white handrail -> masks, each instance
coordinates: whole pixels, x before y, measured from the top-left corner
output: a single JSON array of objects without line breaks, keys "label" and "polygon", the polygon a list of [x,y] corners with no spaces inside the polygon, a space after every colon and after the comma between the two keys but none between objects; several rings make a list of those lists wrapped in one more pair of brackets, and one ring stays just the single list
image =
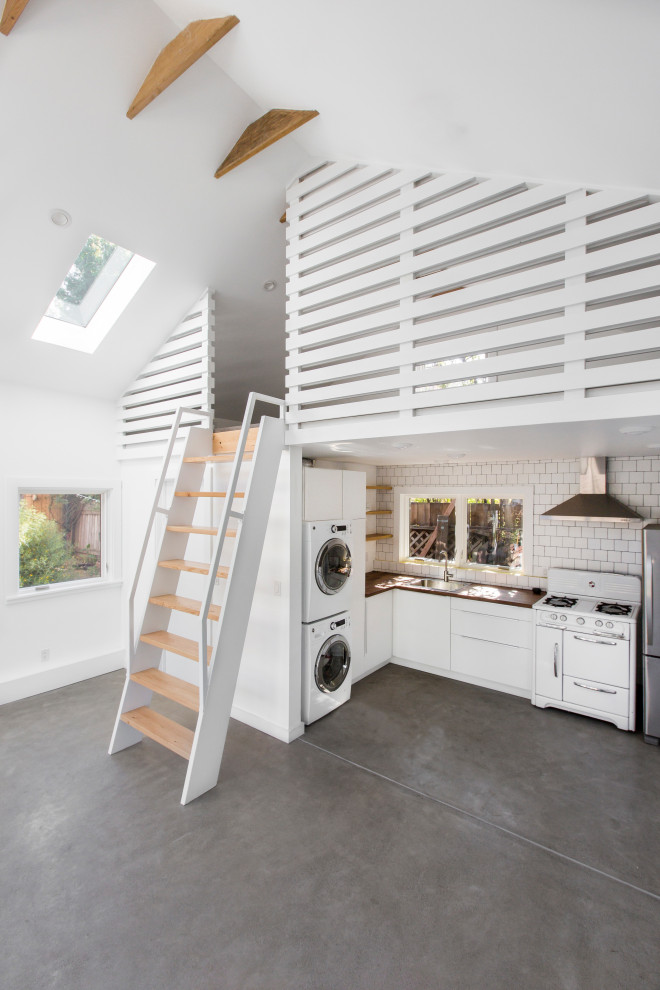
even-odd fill
[{"label": "white handrail", "polygon": [[[258,393],[251,392],[249,394],[238,443],[233,462],[232,469],[221,517],[217,531],[209,569],[206,590],[200,611],[200,716],[202,712],[208,687],[208,669],[206,660],[207,646],[207,621],[212,599],[213,591],[229,520],[233,514],[239,521],[243,514],[233,511],[233,503],[252,420],[255,404],[259,401],[278,406],[280,410],[279,418],[284,418],[285,400]],[[218,636],[223,617],[221,612],[218,627]]]},{"label": "white handrail", "polygon": [[160,499],[166,478],[183,414],[206,416],[212,420],[214,413],[210,411],[185,407],[179,407],[170,431],[170,435],[152,507],[147,526],[146,533],[138,560],[135,576],[129,597],[129,646],[128,669],[131,674],[136,649],[134,608],[135,598],[155,519],[157,514],[163,511],[159,505]]}]

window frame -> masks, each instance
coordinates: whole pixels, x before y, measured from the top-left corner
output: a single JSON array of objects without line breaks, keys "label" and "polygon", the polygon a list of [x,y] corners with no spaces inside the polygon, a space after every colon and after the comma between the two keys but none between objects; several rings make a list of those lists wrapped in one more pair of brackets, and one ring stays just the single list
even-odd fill
[{"label": "window frame", "polygon": [[81,327],[76,324],[50,317],[44,314],[32,335],[32,340],[48,343],[91,354],[97,349],[143,284],[155,266],[153,262],[135,253],[103,300],[86,327]]},{"label": "window frame", "polygon": [[[409,499],[456,498],[456,559],[448,564],[450,568],[474,572],[487,571],[515,576],[531,575],[534,556],[534,521],[533,486],[455,485],[394,487],[394,544],[397,550],[397,559],[400,564],[411,566],[444,568],[444,561],[422,560],[409,557]],[[477,564],[467,561],[467,498],[518,498],[523,500],[523,522],[522,533],[523,545],[522,568],[513,570],[505,566],[493,564]]]},{"label": "window frame", "polygon": [[[21,478],[8,480],[6,493],[7,501],[5,545],[6,549],[5,600],[8,604],[79,593],[97,589],[105,589],[121,585],[121,534],[120,521],[121,495],[119,482],[106,479],[91,478],[59,480],[52,482],[42,479]],[[19,503],[21,494],[65,494],[69,493],[100,494],[102,522],[101,533],[101,558],[102,574],[98,577],[20,588]]]}]

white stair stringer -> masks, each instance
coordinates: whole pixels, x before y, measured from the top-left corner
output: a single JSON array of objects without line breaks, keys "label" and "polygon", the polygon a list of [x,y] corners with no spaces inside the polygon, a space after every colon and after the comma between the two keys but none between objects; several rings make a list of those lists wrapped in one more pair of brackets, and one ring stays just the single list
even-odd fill
[{"label": "white stair stringer", "polygon": [[198,720],[189,761],[181,802],[187,804],[217,784],[243,649],[245,641],[269,515],[284,443],[284,419],[263,417],[242,510],[242,518],[236,542],[219,625],[216,644],[212,655],[204,701]]},{"label": "white stair stringer", "polygon": [[[121,715],[140,707],[150,705],[153,692],[130,679],[132,674],[152,668],[159,668],[162,652],[159,648],[136,640],[132,620],[129,632],[129,660],[127,673],[109,749],[111,755],[140,742],[143,737],[141,733],[121,720]],[[164,525],[158,543],[151,584],[141,623],[139,624],[140,634],[153,632],[169,624],[169,617],[164,620],[163,610],[149,603],[148,597],[174,593],[177,586],[177,573],[157,566],[160,561],[184,556],[186,546],[187,534],[168,532]],[[207,455],[212,448],[213,434],[211,428],[191,427],[181,457],[173,490],[198,490],[202,482],[205,467],[203,463],[186,463],[184,458]],[[197,502],[193,499],[173,499],[167,514],[167,523],[180,526],[192,524]],[[138,567],[139,574],[148,547],[149,537],[157,513],[165,514],[164,509],[156,508],[167,473],[164,465]],[[137,576],[131,594],[132,600],[137,590]]]}]

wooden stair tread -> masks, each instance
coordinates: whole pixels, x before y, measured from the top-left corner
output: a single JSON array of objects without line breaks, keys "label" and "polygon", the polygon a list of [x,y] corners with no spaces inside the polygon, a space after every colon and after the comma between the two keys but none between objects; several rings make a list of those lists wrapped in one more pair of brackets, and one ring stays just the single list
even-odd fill
[{"label": "wooden stair tread", "polygon": [[194,711],[199,711],[199,692],[198,687],[186,681],[168,674],[157,668],[149,668],[143,671],[136,672],[131,675],[131,680]]},{"label": "wooden stair tread", "polygon": [[368,515],[377,515],[392,514],[392,509],[376,509],[374,510],[367,510],[366,513]]},{"label": "wooden stair tread", "polygon": [[[171,633],[166,630],[159,630],[149,633],[145,633],[140,636],[140,640],[145,643],[192,660],[198,663],[199,655],[199,644],[194,640],[175,634]],[[207,645],[207,660],[210,660],[212,652],[212,647]]]},{"label": "wooden stair tread", "polygon": [[[170,569],[208,575],[209,571],[209,564],[204,562],[200,562],[182,559],[164,560],[159,562],[158,566],[166,569]],[[217,577],[223,578],[227,578],[229,574],[229,568],[225,566],[220,566],[217,571]]]},{"label": "wooden stair tread", "polygon": [[[149,602],[154,605],[199,616],[202,605],[200,601],[172,594],[164,595],[149,597]],[[217,605],[210,605],[208,619],[215,621],[219,621],[221,607]]]},{"label": "wooden stair tread", "polygon": [[174,752],[185,759],[189,759],[194,737],[194,732],[148,707],[141,707],[121,714],[121,720],[143,734]]},{"label": "wooden stair tread", "polygon": [[[229,454],[233,454],[237,451],[240,434],[240,429],[217,432],[213,433],[213,445],[212,449],[213,455]],[[258,425],[249,429],[245,448],[246,452],[251,452],[255,449],[259,429]]]},{"label": "wooden stair tread", "polygon": [[[182,525],[169,525],[165,528],[171,532],[186,533],[200,535],[207,535],[216,536],[218,531],[217,528],[198,527]],[[237,534],[235,530],[226,530],[226,538],[235,538]]]},{"label": "wooden stair tread", "polygon": [[366,539],[367,542],[386,539],[393,538],[393,534],[389,533],[376,533],[372,534],[367,534]]},{"label": "wooden stair tread", "polygon": [[[228,492],[198,491],[175,491],[175,496],[180,497],[209,497],[226,498]],[[233,498],[243,498],[246,494],[243,492],[236,492]]]}]

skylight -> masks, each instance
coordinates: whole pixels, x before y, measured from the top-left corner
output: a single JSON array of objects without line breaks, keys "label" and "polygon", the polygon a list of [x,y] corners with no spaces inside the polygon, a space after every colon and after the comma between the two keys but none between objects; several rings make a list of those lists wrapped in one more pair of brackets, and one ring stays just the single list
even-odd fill
[{"label": "skylight", "polygon": [[89,353],[93,353],[141,286],[153,268],[154,263],[95,234],[90,234],[32,336],[36,340],[52,343]]}]

